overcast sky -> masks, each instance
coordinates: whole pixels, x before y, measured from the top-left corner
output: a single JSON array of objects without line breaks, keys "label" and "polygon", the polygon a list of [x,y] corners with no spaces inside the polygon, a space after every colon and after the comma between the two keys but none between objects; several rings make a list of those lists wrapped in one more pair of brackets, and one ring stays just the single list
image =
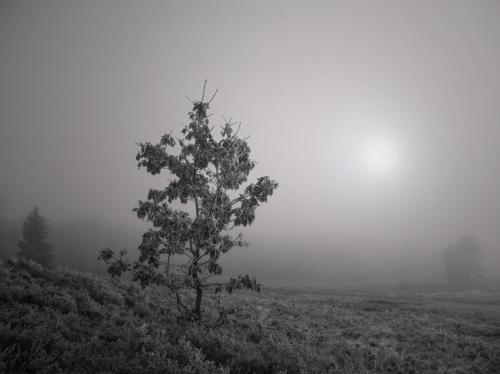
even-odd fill
[{"label": "overcast sky", "polygon": [[[476,234],[488,253],[500,253],[500,1],[270,1],[48,1],[0,0],[0,216],[20,217],[36,203],[54,221],[79,216],[98,217],[135,226],[137,219],[131,210],[152,185],[161,186],[165,177],[152,177],[135,167],[136,141],[158,141],[162,134],[172,131],[177,135],[191,108],[184,94],[198,99],[205,77],[210,91],[220,90],[212,105],[213,121],[222,123],[221,115],[242,121],[241,133],[249,136],[253,158],[259,163],[252,176],[269,175],[280,183],[279,191],[258,211],[255,223],[246,233],[255,251],[247,250],[244,257],[290,254],[299,259],[331,253],[353,253],[371,261],[391,254],[411,260],[419,253],[436,253],[463,233]],[[391,143],[396,163],[388,172],[375,172],[364,154],[374,138]]]}]

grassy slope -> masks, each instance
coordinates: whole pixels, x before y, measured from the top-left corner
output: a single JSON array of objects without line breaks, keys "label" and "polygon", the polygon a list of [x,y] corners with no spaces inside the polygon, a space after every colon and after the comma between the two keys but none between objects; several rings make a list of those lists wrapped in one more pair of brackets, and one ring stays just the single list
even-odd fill
[{"label": "grassy slope", "polygon": [[238,319],[232,317],[223,326],[211,327],[213,320],[201,325],[182,322],[167,308],[161,292],[153,290],[145,292],[126,282],[113,282],[88,275],[59,270],[45,270],[33,263],[9,262],[0,265],[0,372],[73,373],[96,372],[139,373],[329,373],[500,373],[500,298],[497,292],[469,294],[408,291],[390,294],[386,291],[361,292],[276,290],[265,290],[259,294],[244,293],[224,298],[223,303],[239,308]]}]

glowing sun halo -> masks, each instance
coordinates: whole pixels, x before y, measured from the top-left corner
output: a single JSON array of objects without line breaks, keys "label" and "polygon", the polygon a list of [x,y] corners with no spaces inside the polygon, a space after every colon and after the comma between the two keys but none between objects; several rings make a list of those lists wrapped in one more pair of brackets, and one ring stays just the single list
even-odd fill
[{"label": "glowing sun halo", "polygon": [[362,157],[365,167],[371,172],[377,174],[386,174],[394,171],[397,166],[399,159],[399,151],[397,145],[390,139],[380,138],[369,139],[363,146],[362,151]]}]

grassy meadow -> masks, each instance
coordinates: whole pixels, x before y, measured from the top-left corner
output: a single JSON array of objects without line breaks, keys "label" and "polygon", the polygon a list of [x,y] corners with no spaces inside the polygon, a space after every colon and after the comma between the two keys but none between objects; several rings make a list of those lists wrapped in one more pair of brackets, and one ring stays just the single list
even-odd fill
[{"label": "grassy meadow", "polygon": [[[163,290],[154,288],[143,290],[136,285],[123,280],[112,280],[66,270],[47,270],[32,262],[7,261],[0,263],[0,373],[290,373],[500,373],[500,290],[492,285],[449,288],[444,286],[354,287],[338,289],[296,288],[265,288],[259,293],[241,292],[210,300],[206,306],[210,312],[201,323],[185,321],[168,302]],[[221,319],[217,313],[222,307],[231,312]]]}]

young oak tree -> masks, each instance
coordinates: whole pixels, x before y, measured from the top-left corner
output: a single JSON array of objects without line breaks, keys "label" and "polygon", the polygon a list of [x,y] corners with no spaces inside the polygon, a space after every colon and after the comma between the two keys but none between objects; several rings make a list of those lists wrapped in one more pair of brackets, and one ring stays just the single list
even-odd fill
[{"label": "young oak tree", "polygon": [[[140,201],[134,210],[139,218],[151,222],[154,227],[143,234],[139,259],[131,264],[124,259],[125,249],[117,255],[110,249],[104,249],[98,257],[109,264],[108,272],[113,276],[119,276],[124,272],[130,271],[135,281],[140,281],[143,286],[153,283],[165,286],[175,295],[177,307],[192,318],[201,319],[203,293],[210,290],[218,293],[225,289],[230,293],[235,289],[246,288],[260,291],[259,284],[248,276],[240,276],[227,282],[210,282],[211,278],[222,273],[222,268],[219,262],[220,256],[234,247],[248,246],[241,234],[231,235],[231,230],[236,227],[249,225],[254,221],[256,208],[272,195],[278,184],[267,176],[262,177],[242,188],[255,164],[250,157],[250,149],[245,139],[238,136],[239,125],[227,121],[221,128],[220,136],[215,136],[208,117],[207,112],[216,92],[209,101],[204,101],[205,86],[201,100],[192,103],[193,108],[189,115],[190,122],[182,130],[182,137],[177,139],[169,134],[163,135],[159,143],[138,143],[140,148],[137,154],[138,168],[144,168],[154,176],[168,170],[168,183],[164,189],[150,189],[146,201]],[[171,202],[178,200],[183,204],[192,204],[192,212],[173,209]]]},{"label": "young oak tree", "polygon": [[52,267],[53,263],[53,258],[51,245],[46,241],[48,234],[48,225],[45,217],[41,215],[38,207],[34,207],[30,213],[27,216],[23,224],[22,231],[22,235],[23,239],[18,241],[19,252],[18,253],[18,257],[25,259],[30,259],[37,262],[43,266],[48,267]]}]

